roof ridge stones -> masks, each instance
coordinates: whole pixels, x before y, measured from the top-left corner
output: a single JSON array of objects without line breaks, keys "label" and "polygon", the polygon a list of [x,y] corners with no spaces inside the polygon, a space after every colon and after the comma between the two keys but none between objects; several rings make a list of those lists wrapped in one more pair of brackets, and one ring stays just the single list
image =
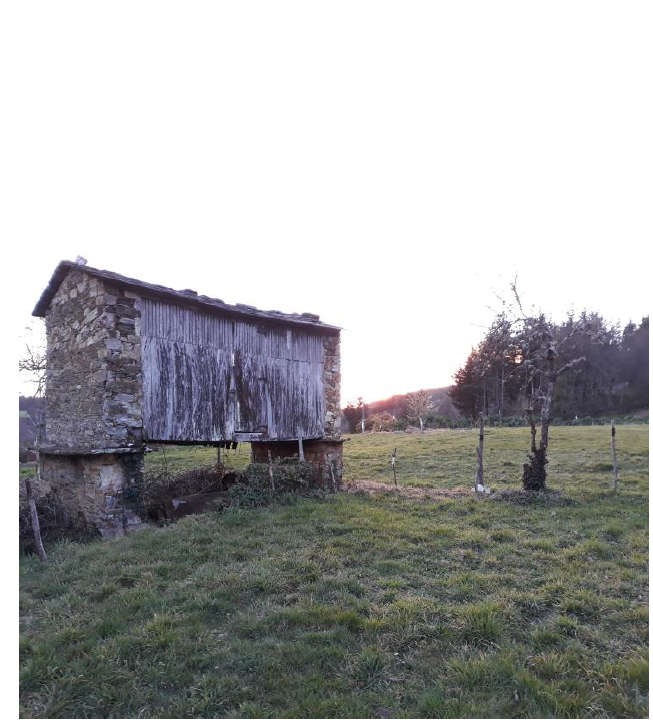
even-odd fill
[{"label": "roof ridge stones", "polygon": [[47,286],[41,295],[32,313],[33,316],[43,317],[60,285],[70,271],[80,271],[90,276],[106,280],[133,289],[141,291],[145,297],[165,298],[184,306],[199,307],[240,317],[253,318],[257,320],[303,327],[309,327],[327,334],[337,334],[341,328],[321,322],[319,315],[311,313],[283,313],[277,310],[259,310],[255,306],[238,303],[234,305],[227,304],[221,299],[198,294],[195,290],[189,289],[177,290],[157,284],[148,283],[138,279],[126,277],[111,271],[98,269],[63,259],[57,266]]}]

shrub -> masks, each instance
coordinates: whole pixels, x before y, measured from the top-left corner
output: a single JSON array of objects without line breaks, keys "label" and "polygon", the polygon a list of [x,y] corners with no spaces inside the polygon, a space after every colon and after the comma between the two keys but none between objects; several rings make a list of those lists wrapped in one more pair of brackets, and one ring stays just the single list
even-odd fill
[{"label": "shrub", "polygon": [[165,500],[177,496],[220,491],[226,489],[230,482],[238,482],[238,475],[231,469],[223,465],[210,465],[172,473],[164,469],[146,471],[143,476],[142,484],[125,488],[123,492],[123,501],[142,517],[156,519],[161,517]]},{"label": "shrub", "polygon": [[253,508],[262,506],[269,502],[269,495],[261,490],[241,483],[239,483],[230,487],[228,491],[229,505],[236,508]]},{"label": "shrub", "polygon": [[[405,430],[407,425],[406,420],[398,420],[388,412],[384,412],[379,414],[373,414],[366,418],[365,423],[365,430],[368,432],[389,432],[397,430]],[[362,432],[362,423],[360,420],[356,425],[356,432]]]},{"label": "shrub", "polygon": [[435,415],[428,418],[425,426],[438,429],[439,428],[453,428],[454,421],[449,418],[443,416]]},{"label": "shrub", "polygon": [[373,423],[372,430],[378,432],[387,432],[391,431],[395,429],[395,421],[393,416],[388,413],[383,413],[373,417]]},{"label": "shrub", "polygon": [[[294,458],[277,458],[273,464],[274,489],[276,493],[288,492],[299,493],[305,492],[314,487],[321,486],[321,472],[309,462],[301,461]],[[249,486],[256,489],[266,491],[270,488],[269,465],[262,463],[251,463],[247,468],[242,477],[243,481]]]},{"label": "shrub", "polygon": [[524,490],[533,491],[540,491],[545,489],[546,471],[546,466],[548,462],[545,452],[540,446],[527,456],[530,462],[523,465],[523,478],[522,476]]},{"label": "shrub", "polygon": [[[365,431],[370,432],[374,430],[374,426],[377,419],[377,415],[369,415],[365,420]],[[358,421],[356,425],[356,432],[362,432],[362,421]]]}]

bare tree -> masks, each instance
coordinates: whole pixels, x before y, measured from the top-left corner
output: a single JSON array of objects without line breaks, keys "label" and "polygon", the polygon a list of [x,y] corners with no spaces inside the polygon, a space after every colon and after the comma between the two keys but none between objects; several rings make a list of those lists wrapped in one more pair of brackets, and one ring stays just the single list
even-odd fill
[{"label": "bare tree", "polygon": [[430,393],[422,389],[417,392],[407,394],[407,414],[409,419],[418,420],[420,425],[420,430],[423,431],[424,427],[424,419],[434,410],[434,405]]},{"label": "bare tree", "polygon": [[[46,383],[47,353],[44,345],[35,340],[35,330],[28,325],[25,329],[26,335],[29,340],[25,344],[25,350],[23,355],[19,360],[19,373],[25,382],[32,384],[34,389],[32,397],[43,398],[45,394]],[[34,415],[33,422],[36,428],[37,444],[42,430],[44,416],[42,405]],[[40,332],[45,332],[41,328]]]},{"label": "bare tree", "polygon": [[[34,397],[40,398],[44,396],[45,388],[47,361],[46,350],[33,344],[26,343],[26,350],[24,355],[19,361],[19,372],[26,376],[29,382],[35,385]],[[35,495],[32,485],[32,478],[25,478],[25,486],[30,512],[30,517],[36,548],[40,559],[43,563],[47,562],[47,556],[42,542]],[[43,411],[39,410],[35,416],[34,422],[36,429],[36,445],[38,445],[43,423]],[[33,331],[28,327],[26,331],[31,335]]]},{"label": "bare tree", "polygon": [[[525,394],[529,400],[526,411],[531,430],[531,451],[528,456],[529,462],[524,464],[523,475],[523,487],[528,490],[544,490],[546,486],[546,470],[549,439],[549,430],[552,414],[552,405],[556,382],[561,375],[572,370],[585,361],[585,357],[576,358],[563,365],[559,364],[559,349],[575,335],[588,331],[579,323],[573,326],[562,339],[556,339],[553,325],[543,314],[525,313],[515,279],[510,286],[515,301],[514,305],[507,307],[511,316],[510,322],[513,333],[513,349],[519,350],[516,358],[517,366],[514,371],[521,377]],[[540,410],[540,439],[537,443],[537,432],[534,414],[535,410]]]},{"label": "bare tree", "polygon": [[[32,343],[26,343],[24,356],[19,360],[19,372],[25,376],[26,380],[34,384],[35,388],[34,397],[42,397],[45,391],[46,367],[47,360],[45,349]],[[31,332],[32,330],[28,327],[26,331]]]}]

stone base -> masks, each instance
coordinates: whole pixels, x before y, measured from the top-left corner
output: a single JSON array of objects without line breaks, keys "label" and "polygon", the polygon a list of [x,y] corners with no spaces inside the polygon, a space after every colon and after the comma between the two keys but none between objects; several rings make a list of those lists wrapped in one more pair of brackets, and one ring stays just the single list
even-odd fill
[{"label": "stone base", "polygon": [[62,455],[40,452],[40,485],[51,490],[56,496],[69,517],[71,527],[81,530],[99,531],[103,538],[119,537],[130,531],[141,528],[145,525],[139,516],[124,503],[124,492],[128,489],[138,489],[142,482],[144,456],[142,452]]},{"label": "stone base", "polygon": [[[306,461],[314,465],[318,476],[322,481],[323,486],[329,489],[333,489],[335,480],[335,487],[339,488],[342,482],[343,450],[343,440],[303,440],[304,457]],[[289,441],[275,442],[267,441],[265,442],[251,442],[252,463],[268,463],[268,450],[274,459],[283,458],[298,457],[299,453],[298,441]]]}]

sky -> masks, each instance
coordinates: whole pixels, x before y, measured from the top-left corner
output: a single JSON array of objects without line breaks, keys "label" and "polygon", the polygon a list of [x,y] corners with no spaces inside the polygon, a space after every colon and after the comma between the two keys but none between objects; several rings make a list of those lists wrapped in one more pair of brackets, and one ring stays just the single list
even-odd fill
[{"label": "sky", "polygon": [[369,401],[421,388],[445,386],[483,333],[515,273],[526,301],[560,319],[569,309],[593,309],[622,324],[649,314],[653,129],[649,4],[637,2],[329,2],[59,2],[14,3],[2,25],[3,97],[8,106],[3,137],[3,247],[13,269],[11,306],[20,350],[32,308],[59,260],[84,255],[90,265],[152,282],[269,309],[320,313],[322,320],[342,327],[342,402],[362,396]]}]

